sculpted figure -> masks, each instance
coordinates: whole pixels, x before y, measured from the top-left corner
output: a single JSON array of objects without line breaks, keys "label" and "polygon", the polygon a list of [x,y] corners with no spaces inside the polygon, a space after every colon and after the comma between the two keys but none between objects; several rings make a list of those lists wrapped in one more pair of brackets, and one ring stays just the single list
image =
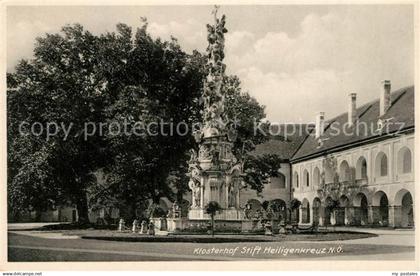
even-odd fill
[{"label": "sculpted figure", "polygon": [[209,159],[210,155],[209,151],[207,147],[208,146],[202,145],[200,147],[199,154],[200,158],[205,159]]},{"label": "sculpted figure", "polygon": [[197,154],[195,150],[194,149],[190,149],[190,158],[189,162],[192,163],[196,161],[197,161]]},{"label": "sculpted figure", "polygon": [[209,44],[214,44],[216,40],[216,35],[214,27],[209,24],[207,24],[206,27],[207,27],[208,37],[207,37]]}]

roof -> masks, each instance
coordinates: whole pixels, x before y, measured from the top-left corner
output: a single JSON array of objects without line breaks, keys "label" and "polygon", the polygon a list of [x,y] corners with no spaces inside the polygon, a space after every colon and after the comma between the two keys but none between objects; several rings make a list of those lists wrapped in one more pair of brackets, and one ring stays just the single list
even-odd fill
[{"label": "roof", "polygon": [[[358,119],[358,124],[345,130],[352,135],[345,134],[343,131],[337,131],[337,129],[342,130],[344,125],[348,119],[348,112],[344,113],[325,123],[324,133],[321,138],[322,140],[322,146],[315,137],[313,130],[310,135],[306,135],[302,144],[291,159],[295,161],[310,158],[338,150],[342,149],[343,147],[370,141],[376,138],[380,139],[389,137],[389,133],[395,135],[398,130],[414,130],[414,86],[398,89],[391,93],[391,106],[383,116],[379,117],[379,99],[359,107],[356,112]],[[386,132],[381,133],[377,131],[378,127],[378,119],[388,122],[385,127]],[[356,131],[358,128],[359,132]]]},{"label": "roof", "polygon": [[271,125],[271,135],[269,140],[261,144],[257,145],[255,149],[252,154],[257,155],[272,154],[276,154],[282,159],[286,161],[290,160],[302,143],[306,137],[308,132],[311,132],[314,127],[314,124],[285,124],[281,125]]}]

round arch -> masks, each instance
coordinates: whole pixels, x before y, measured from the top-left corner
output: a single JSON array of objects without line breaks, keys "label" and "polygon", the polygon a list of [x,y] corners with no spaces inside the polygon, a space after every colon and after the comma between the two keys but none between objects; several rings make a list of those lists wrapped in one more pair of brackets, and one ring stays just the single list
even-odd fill
[{"label": "round arch", "polygon": [[334,182],[335,174],[334,170],[327,164],[325,167],[325,183],[332,183]]},{"label": "round arch", "polygon": [[302,201],[301,209],[302,211],[302,223],[309,223],[310,221],[310,204],[309,202],[305,197]]},{"label": "round arch", "polygon": [[368,201],[367,197],[364,193],[360,192],[354,196],[354,197],[352,201],[354,209],[354,224],[359,225],[366,225],[368,222]]},{"label": "round arch", "polygon": [[275,219],[281,222],[285,222],[287,218],[287,205],[285,201],[281,199],[274,199],[270,201],[269,200],[269,205],[272,210],[274,214]]},{"label": "round arch", "polygon": [[286,178],[284,174],[280,173],[278,173],[278,175],[279,176],[270,178],[270,187],[274,189],[285,189],[286,187]]},{"label": "round arch", "polygon": [[313,171],[313,173],[312,182],[313,186],[318,187],[320,184],[321,176],[320,171],[318,167],[315,167]]},{"label": "round arch", "polygon": [[378,224],[382,226],[388,226],[389,210],[388,211],[389,206],[388,197],[385,192],[381,191],[377,191],[374,195],[372,199],[373,213],[373,222],[374,224]]},{"label": "round arch", "polygon": [[262,209],[262,204],[259,200],[255,199],[249,199],[247,202],[247,203],[250,207],[250,208],[254,210],[258,210]]},{"label": "round arch", "polygon": [[347,207],[351,206],[350,205],[350,201],[347,196],[343,195],[339,198],[339,208],[337,209],[336,218],[336,224],[339,225],[343,225],[348,224],[348,220]]},{"label": "round arch", "polygon": [[350,167],[347,161],[345,160],[344,160],[340,163],[339,170],[339,178],[340,182],[349,181],[350,181],[351,177],[351,174]]},{"label": "round arch", "polygon": [[321,200],[317,197],[316,196],[313,200],[312,206],[313,212],[313,222],[316,224],[320,224],[321,214]]},{"label": "round arch", "polygon": [[388,167],[389,167],[388,163],[388,159],[387,155],[383,152],[379,152],[376,156],[375,161],[375,176],[380,177],[384,177],[388,175]]},{"label": "round arch", "polygon": [[400,190],[395,194],[394,201],[394,205],[397,206],[401,206],[402,204],[403,197],[408,194],[410,194],[411,197],[411,195],[410,191],[409,191],[405,189],[402,189]]},{"label": "round arch", "polygon": [[394,204],[396,208],[394,212],[394,220],[395,226],[408,227],[413,227],[414,225],[414,206],[412,194],[407,190],[405,189],[400,189],[396,194],[394,200]]},{"label": "round arch", "polygon": [[411,173],[412,171],[412,154],[411,150],[407,147],[403,147],[398,151],[397,160],[397,165],[398,173],[403,174]]},{"label": "round arch", "polygon": [[309,187],[310,185],[310,178],[309,173],[307,169],[305,169],[303,173],[303,186],[305,187]]},{"label": "round arch", "polygon": [[245,214],[247,218],[251,219],[252,218],[259,218],[261,215],[262,217],[262,208],[263,210],[262,203],[257,199],[249,199],[246,204]]},{"label": "round arch", "polygon": [[364,156],[360,156],[362,157],[359,157],[356,163],[356,179],[367,179],[367,162]]},{"label": "round arch", "polygon": [[[332,213],[330,209],[328,208],[324,208],[324,224],[326,225],[330,225],[331,223],[331,219]],[[333,200],[332,197],[328,196],[324,201],[324,206],[328,206]]]}]

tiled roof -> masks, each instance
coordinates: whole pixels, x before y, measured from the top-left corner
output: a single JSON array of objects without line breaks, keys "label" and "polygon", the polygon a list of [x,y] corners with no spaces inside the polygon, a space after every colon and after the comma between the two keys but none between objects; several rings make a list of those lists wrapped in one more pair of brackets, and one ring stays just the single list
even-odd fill
[{"label": "tiled roof", "polygon": [[310,124],[289,124],[285,125],[271,125],[271,137],[267,142],[257,145],[253,153],[255,155],[272,154],[276,154],[282,159],[286,161],[290,160],[294,154],[301,145],[306,137],[307,133],[311,131],[314,126]]},{"label": "tiled roof", "polygon": [[[401,128],[406,130],[414,128],[414,86],[396,90],[391,95],[391,106],[381,118],[389,123],[386,126],[387,132],[381,134],[377,129],[377,125],[379,117],[379,100],[374,101],[357,108],[358,124],[359,133],[355,132],[355,127],[347,129],[347,132],[351,132],[351,135],[344,134],[342,130],[337,133],[337,129],[343,130],[343,125],[348,121],[348,113],[344,113],[325,123],[324,133],[322,137],[322,145],[320,145],[318,139],[315,139],[314,131],[309,135],[305,136],[304,142],[291,159],[293,161],[319,155],[347,145],[350,146],[355,143],[360,143],[370,139],[376,138],[387,137],[386,133],[395,133]],[[368,126],[368,130],[366,133],[364,126]]]}]

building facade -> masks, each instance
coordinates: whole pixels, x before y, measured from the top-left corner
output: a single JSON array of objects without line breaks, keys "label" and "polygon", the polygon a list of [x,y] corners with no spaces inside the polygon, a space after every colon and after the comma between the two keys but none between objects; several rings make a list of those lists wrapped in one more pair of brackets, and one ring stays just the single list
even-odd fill
[{"label": "building facade", "polygon": [[[391,93],[391,85],[389,81],[383,81],[379,90],[379,100],[357,107],[355,93],[349,95],[348,111],[328,121],[324,119],[326,113],[320,112],[316,118],[314,126],[309,132],[289,137],[297,143],[284,140],[277,145],[280,149],[273,146],[267,151],[256,148],[259,154],[271,152],[284,155],[284,148],[291,148],[293,153],[286,156],[287,162],[281,166],[285,181],[281,186],[284,190],[277,190],[269,184],[261,196],[245,191],[241,202],[261,202],[267,199],[277,198],[288,199],[285,204],[289,204],[291,199],[297,199],[301,203],[298,215],[299,223],[305,225],[361,225],[403,227],[414,227],[414,191],[415,187],[414,166],[415,141],[414,126],[414,87],[404,88]],[[274,183],[280,181],[275,178]]]}]

